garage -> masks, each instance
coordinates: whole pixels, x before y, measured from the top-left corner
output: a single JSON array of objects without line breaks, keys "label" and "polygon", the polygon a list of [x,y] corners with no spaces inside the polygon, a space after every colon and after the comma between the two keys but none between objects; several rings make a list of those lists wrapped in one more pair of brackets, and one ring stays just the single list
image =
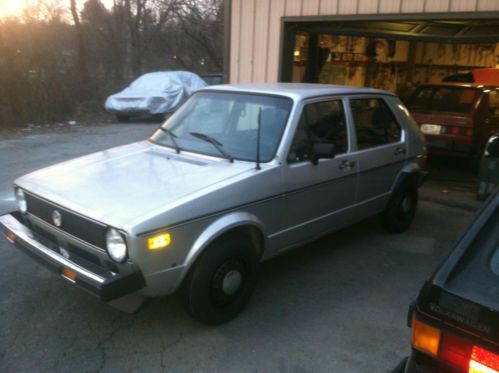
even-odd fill
[{"label": "garage", "polygon": [[440,81],[447,76],[466,72],[478,68],[495,68],[499,62],[499,2],[484,0],[356,0],[349,1],[327,0],[233,0],[226,2],[230,20],[227,25],[230,34],[227,39],[226,54],[229,58],[228,69],[231,83],[266,82],[312,82],[366,86],[386,89],[403,95],[420,83]]},{"label": "garage", "polygon": [[[228,15],[226,49],[228,74],[230,83],[268,83],[283,82],[335,84],[372,87],[394,92],[405,101],[421,85],[441,82],[445,79],[469,79],[471,72],[477,69],[494,69],[499,67],[499,1],[488,0],[297,0],[233,0],[225,2]],[[498,90],[494,87],[490,92],[490,108],[483,109],[492,117],[481,121],[488,126],[479,126],[476,131],[465,127],[470,124],[451,122],[438,122],[436,118],[414,117],[420,125],[428,124],[423,132],[427,135],[431,128],[437,138],[433,141],[428,136],[430,151],[432,179],[443,193],[456,189],[465,190],[472,199],[482,176],[477,176],[481,156],[491,133],[489,128],[499,119]],[[440,165],[433,156],[435,152],[453,152],[460,157]],[[434,178],[439,175],[442,180],[459,180],[463,184],[449,185]],[[470,105],[475,96],[471,95],[462,102]],[[488,87],[477,88],[488,92]]]},{"label": "garage", "polygon": [[454,77],[465,79],[465,74],[472,70],[486,68],[495,68],[498,63],[499,53],[499,21],[492,19],[475,20],[453,19],[411,19],[405,20],[382,16],[385,20],[374,21],[370,20],[360,21],[347,19],[343,21],[334,20],[332,16],[330,21],[292,21],[284,23],[284,46],[281,64],[281,81],[351,85],[378,88],[398,93],[403,99],[414,87],[424,83],[431,83]]}]

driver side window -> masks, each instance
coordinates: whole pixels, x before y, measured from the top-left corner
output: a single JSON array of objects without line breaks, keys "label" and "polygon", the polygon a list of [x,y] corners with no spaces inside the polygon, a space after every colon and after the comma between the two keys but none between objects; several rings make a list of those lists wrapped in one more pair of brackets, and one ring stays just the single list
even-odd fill
[{"label": "driver side window", "polygon": [[310,160],[312,157],[313,145],[317,143],[334,144],[336,154],[346,153],[348,149],[348,139],[347,128],[343,104],[341,100],[332,100],[309,104],[304,107],[288,156],[288,163],[295,163]]}]

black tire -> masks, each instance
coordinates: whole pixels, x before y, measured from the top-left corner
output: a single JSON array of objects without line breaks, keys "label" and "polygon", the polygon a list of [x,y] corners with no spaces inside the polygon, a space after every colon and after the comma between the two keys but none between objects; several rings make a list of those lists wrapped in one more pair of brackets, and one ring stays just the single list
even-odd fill
[{"label": "black tire", "polygon": [[471,171],[476,175],[478,175],[480,170],[481,160],[482,162],[483,153],[485,149],[485,145],[481,145],[475,151],[470,159],[470,163]]},{"label": "black tire", "polygon": [[417,209],[418,197],[418,190],[416,186],[408,183],[404,183],[397,190],[381,215],[382,223],[383,227],[390,233],[400,233],[406,231],[410,226],[414,218]]},{"label": "black tire", "polygon": [[227,322],[239,314],[248,302],[256,285],[259,260],[256,250],[246,237],[239,235],[230,235],[217,240],[207,248],[195,262],[183,284],[181,289],[183,301],[188,312],[196,319],[204,323],[213,325]]},{"label": "black tire", "polygon": [[116,119],[120,122],[128,122],[130,120],[130,116],[129,115],[117,114],[116,115]]},{"label": "black tire", "polygon": [[484,181],[483,183],[485,184],[483,189],[481,190],[480,186],[481,182],[479,181],[478,180],[476,187],[476,199],[479,201],[484,201],[487,199],[488,195],[486,191],[486,185]]},{"label": "black tire", "polygon": [[152,116],[153,120],[153,121],[157,122],[161,122],[161,123],[165,121],[166,115],[164,114],[156,114]]}]

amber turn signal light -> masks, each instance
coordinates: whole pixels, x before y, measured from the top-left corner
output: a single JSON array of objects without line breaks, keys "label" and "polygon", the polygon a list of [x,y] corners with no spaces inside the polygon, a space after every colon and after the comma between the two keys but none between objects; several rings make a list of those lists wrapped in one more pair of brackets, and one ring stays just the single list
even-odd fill
[{"label": "amber turn signal light", "polygon": [[6,236],[9,242],[14,243],[15,241],[15,237],[16,237],[14,233],[10,231],[8,231]]},{"label": "amber turn signal light", "polygon": [[171,237],[169,233],[164,233],[166,234],[160,234],[152,237],[148,239],[148,246],[149,250],[156,250],[161,249],[170,245],[171,241]]},{"label": "amber turn signal light", "polygon": [[73,282],[76,282],[77,273],[75,271],[68,268],[63,268],[62,273],[63,277],[64,277]]},{"label": "amber turn signal light", "polygon": [[413,347],[417,349],[432,355],[437,356],[441,334],[440,330],[424,323],[418,320],[413,315],[412,324],[412,343]]}]

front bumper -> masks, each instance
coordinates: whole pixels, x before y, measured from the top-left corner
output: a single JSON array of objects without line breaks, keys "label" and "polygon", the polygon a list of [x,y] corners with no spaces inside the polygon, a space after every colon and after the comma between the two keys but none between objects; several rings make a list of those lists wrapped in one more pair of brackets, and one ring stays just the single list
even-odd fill
[{"label": "front bumper", "polygon": [[[4,234],[7,240],[48,268],[79,288],[97,297],[102,301],[107,302],[135,292],[145,287],[145,280],[140,270],[132,265],[132,271],[125,273],[116,273],[97,266],[73,255],[69,259],[60,254],[60,250],[58,245],[33,231],[21,222],[22,218],[18,212],[0,216],[0,232]],[[68,277],[67,273],[73,274],[72,278]]]}]

